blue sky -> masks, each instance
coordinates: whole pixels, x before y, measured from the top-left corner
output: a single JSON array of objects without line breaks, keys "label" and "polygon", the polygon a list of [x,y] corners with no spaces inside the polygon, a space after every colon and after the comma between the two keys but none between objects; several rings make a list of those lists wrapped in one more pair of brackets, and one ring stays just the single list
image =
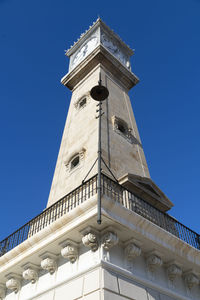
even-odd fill
[{"label": "blue sky", "polygon": [[1,140],[0,155],[1,170],[0,175],[0,197],[1,201],[0,236],[1,240],[42,211],[46,205],[70,98],[70,91],[60,84],[60,79],[68,70],[68,61],[63,52],[100,16],[130,47],[135,49],[135,54],[132,60],[132,70],[140,78],[140,82],[130,93],[131,98],[152,179],[166,194],[174,204],[171,214],[184,224],[199,232],[199,221],[200,199],[199,192],[200,142],[199,138],[200,126],[199,116],[200,104],[199,98],[200,92],[200,0],[158,0],[98,1],[36,0],[0,0],[0,136]]}]

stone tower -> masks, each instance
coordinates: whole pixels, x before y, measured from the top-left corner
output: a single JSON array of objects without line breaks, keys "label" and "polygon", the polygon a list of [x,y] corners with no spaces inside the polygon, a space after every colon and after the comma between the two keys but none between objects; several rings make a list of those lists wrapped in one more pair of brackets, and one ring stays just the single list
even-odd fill
[{"label": "stone tower", "polygon": [[[98,19],[65,54],[70,58],[69,73],[60,81],[72,91],[72,96],[46,210],[5,239],[0,242],[0,299],[13,300],[129,300],[178,300],[200,299],[200,236],[170,216],[167,211],[174,205],[152,180],[150,176],[128,94],[129,90],[137,84],[138,79],[131,70],[130,56],[134,53],[111,29]],[[98,191],[99,175],[97,168],[98,136],[97,103],[90,97],[90,89],[98,83],[100,75],[102,83],[109,91],[109,97],[102,103],[101,135],[102,169],[100,173],[102,224],[97,223],[99,189]]]}]

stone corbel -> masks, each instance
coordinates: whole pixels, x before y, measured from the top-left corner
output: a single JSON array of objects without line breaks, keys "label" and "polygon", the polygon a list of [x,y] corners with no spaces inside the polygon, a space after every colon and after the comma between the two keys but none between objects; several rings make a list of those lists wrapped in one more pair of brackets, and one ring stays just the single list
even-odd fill
[{"label": "stone corbel", "polygon": [[152,273],[154,273],[155,272],[157,268],[161,267],[163,263],[160,255],[157,251],[153,251],[149,253],[148,253],[146,257],[146,262],[148,270]]},{"label": "stone corbel", "polygon": [[31,281],[32,285],[33,284],[38,280],[38,275],[39,267],[37,265],[30,263],[28,263],[24,265],[23,264],[22,268],[25,269],[22,274],[23,278],[26,280]]},{"label": "stone corbel", "polygon": [[82,239],[82,241],[84,245],[85,246],[89,248],[94,252],[97,250],[99,245],[98,240],[98,235],[97,231],[90,227],[88,227],[81,232],[83,236]]},{"label": "stone corbel", "polygon": [[21,276],[20,276],[17,274],[13,273],[9,273],[6,277],[8,280],[6,282],[6,287],[10,290],[15,291],[13,292],[18,293],[21,287]]},{"label": "stone corbel", "polygon": [[60,243],[61,247],[62,247],[61,251],[61,255],[65,258],[66,258],[72,263],[73,263],[77,260],[78,256],[78,244],[73,241],[69,239],[66,240]]},{"label": "stone corbel", "polygon": [[43,269],[49,272],[51,275],[56,271],[57,267],[56,258],[57,260],[57,255],[54,254],[50,252],[46,252],[39,256],[42,258],[41,265],[42,269]]},{"label": "stone corbel", "polygon": [[131,261],[138,256],[142,255],[141,254],[141,249],[140,245],[141,246],[140,242],[135,240],[136,239],[133,239],[129,241],[125,244],[124,252],[126,257],[128,261]]},{"label": "stone corbel", "polygon": [[5,286],[2,284],[0,284],[0,300],[3,300],[5,297],[6,292],[5,291]]},{"label": "stone corbel", "polygon": [[168,278],[170,281],[171,282],[173,283],[174,281],[177,277],[182,275],[182,271],[179,265],[175,262],[171,262],[166,265],[166,270]]},{"label": "stone corbel", "polygon": [[195,286],[199,284],[199,280],[196,274],[192,271],[187,271],[189,272],[186,272],[183,274],[184,280],[189,290],[190,290]]},{"label": "stone corbel", "polygon": [[107,251],[108,251],[114,246],[118,243],[119,239],[116,232],[111,228],[113,227],[109,227],[103,231],[102,239],[101,240],[103,248]]}]

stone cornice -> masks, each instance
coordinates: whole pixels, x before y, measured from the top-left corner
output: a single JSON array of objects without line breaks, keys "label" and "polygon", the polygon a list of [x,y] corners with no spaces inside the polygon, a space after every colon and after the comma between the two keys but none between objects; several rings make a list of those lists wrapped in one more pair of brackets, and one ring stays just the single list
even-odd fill
[{"label": "stone cornice", "polygon": [[119,78],[120,75],[120,80],[123,86],[124,85],[128,90],[130,89],[139,82],[139,80],[135,74],[134,74],[121,64],[119,60],[118,60],[101,45],[99,45],[96,49],[89,54],[82,62],[69,73],[67,74],[61,79],[61,83],[68,87],[71,90],[93,69],[99,64],[102,64],[106,69],[107,70],[111,72],[114,77]]}]

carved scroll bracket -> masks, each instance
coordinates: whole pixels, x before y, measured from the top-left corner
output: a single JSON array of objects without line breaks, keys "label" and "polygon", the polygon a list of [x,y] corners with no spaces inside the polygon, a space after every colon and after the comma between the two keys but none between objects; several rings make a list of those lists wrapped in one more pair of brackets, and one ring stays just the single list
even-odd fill
[{"label": "carved scroll bracket", "polygon": [[112,227],[109,227],[103,231],[102,234],[102,238],[101,240],[103,248],[107,251],[108,251],[119,242],[119,240],[118,236],[116,232]]},{"label": "carved scroll bracket", "polygon": [[186,284],[187,288],[190,290],[195,286],[199,284],[199,280],[196,274],[191,270],[189,271],[184,273],[183,276],[184,279]]},{"label": "carved scroll bracket", "polygon": [[36,265],[29,262],[29,263],[26,264],[21,267],[24,269],[24,270],[22,274],[23,278],[26,280],[31,281],[32,284],[34,284],[38,279],[39,266]]},{"label": "carved scroll bracket", "polygon": [[17,274],[13,273],[9,273],[9,274],[5,276],[8,280],[6,282],[6,287],[11,290],[15,292],[16,293],[18,293],[21,287],[21,276]]},{"label": "carved scroll bracket", "polygon": [[57,255],[54,254],[50,252],[46,252],[39,256],[42,258],[41,265],[42,269],[43,269],[47,271],[52,275],[56,270],[57,269],[57,265],[56,261],[57,259]]},{"label": "carved scroll bracket", "polygon": [[82,241],[84,245],[85,246],[89,248],[94,252],[98,249],[99,245],[98,240],[98,232],[94,229],[92,227],[88,227],[86,228],[82,231],[81,232],[82,236],[83,235]]},{"label": "carved scroll bracket", "polygon": [[78,256],[78,244],[75,242],[69,239],[66,240],[60,243],[61,247],[62,247],[61,251],[61,255],[65,258],[67,259],[72,263],[73,263],[77,260]]}]

